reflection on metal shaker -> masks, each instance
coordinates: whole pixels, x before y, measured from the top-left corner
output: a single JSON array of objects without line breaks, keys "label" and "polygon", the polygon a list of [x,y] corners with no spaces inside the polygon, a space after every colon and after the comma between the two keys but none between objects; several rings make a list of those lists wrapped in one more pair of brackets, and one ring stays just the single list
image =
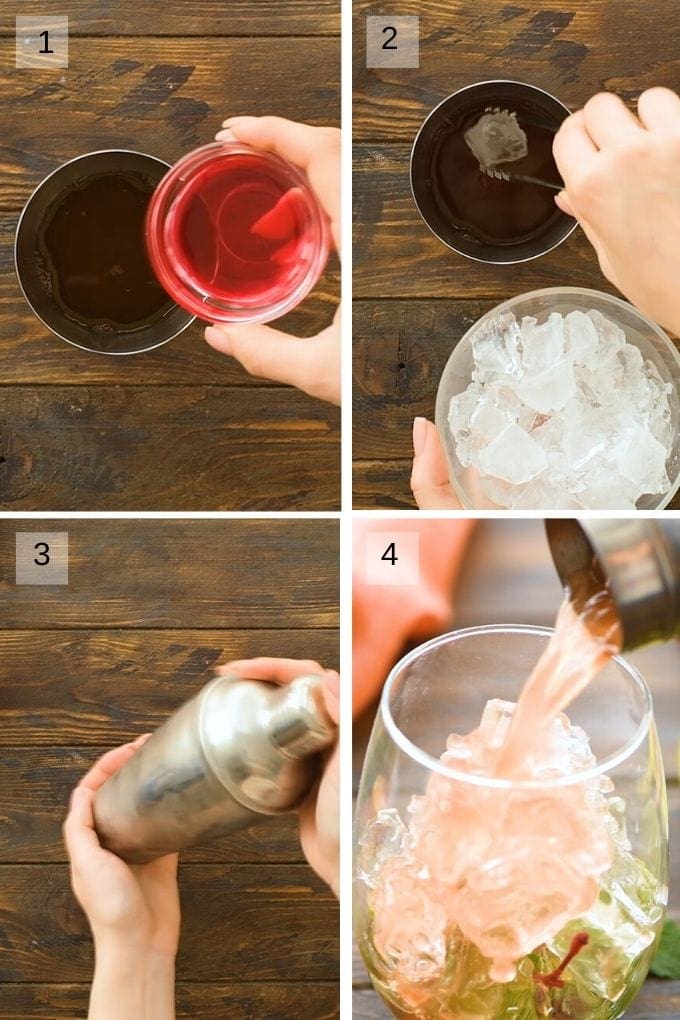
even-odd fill
[{"label": "reflection on metal shaker", "polygon": [[219,677],[208,684],[163,724],[124,767],[100,788],[94,802],[95,827],[102,844],[130,863],[141,863],[251,825],[269,816],[294,810],[310,790],[318,774],[318,752],[330,747],[336,739],[336,728],[326,712],[322,676],[302,676],[286,686],[234,677]]}]

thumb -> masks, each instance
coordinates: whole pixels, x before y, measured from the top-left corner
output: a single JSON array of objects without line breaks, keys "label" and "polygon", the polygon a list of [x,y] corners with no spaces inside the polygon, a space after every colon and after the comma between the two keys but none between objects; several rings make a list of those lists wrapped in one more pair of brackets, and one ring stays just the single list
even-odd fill
[{"label": "thumb", "polygon": [[294,386],[313,396],[319,396],[318,375],[314,368],[318,358],[318,349],[325,339],[325,331],[315,337],[309,338],[294,337],[266,325],[256,324],[238,326],[217,324],[206,327],[205,338],[213,348],[236,359],[250,375]]},{"label": "thumb", "polygon": [[423,418],[414,419],[413,433],[414,457],[411,478],[411,488],[419,509],[463,509],[461,504],[450,485],[448,467],[434,424]]}]

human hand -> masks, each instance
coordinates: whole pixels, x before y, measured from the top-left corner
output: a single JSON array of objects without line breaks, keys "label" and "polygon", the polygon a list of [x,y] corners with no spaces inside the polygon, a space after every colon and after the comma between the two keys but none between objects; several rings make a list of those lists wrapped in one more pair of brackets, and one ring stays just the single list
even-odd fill
[{"label": "human hand", "polygon": [[448,467],[435,425],[422,417],[417,417],[413,424],[413,437],[414,457],[410,483],[414,497],[419,508],[424,510],[433,509],[462,509],[462,504],[454,492],[450,484]]},{"label": "human hand", "polygon": [[144,865],[128,865],[116,855],[101,846],[94,828],[93,805],[96,791],[135,754],[149,736],[145,735],[136,740],[108,752],[92,767],[72,792],[69,812],[63,828],[64,838],[71,866],[71,881],[74,893],[89,921],[96,945],[156,953],[174,960],[178,947],[180,924],[180,911],[177,881],[177,855],[169,855]]},{"label": "human hand", "polygon": [[638,116],[629,111],[621,100],[611,93],[600,93],[589,100],[583,108],[564,121],[553,142],[554,157],[566,187],[555,199],[562,210],[578,219],[595,250],[603,273],[635,306],[675,334],[680,336],[680,299],[677,292],[680,267],[680,97],[666,88],[651,88],[638,97]]},{"label": "human hand", "polygon": [[[206,341],[216,349],[237,359],[250,374],[292,385],[311,395],[335,404],[340,404],[340,308],[338,308],[331,324],[314,337],[308,338],[293,337],[265,324],[236,325],[217,323],[205,329]],[[218,140],[237,140],[254,147],[274,152],[303,171],[329,219],[333,243],[339,254],[341,237],[340,206],[340,131],[334,128],[318,127],[292,122],[278,117],[256,117],[244,116],[227,119],[216,136]]]},{"label": "human hand", "polygon": [[[326,756],[323,772],[319,780],[299,809],[301,846],[308,862],[315,872],[339,895],[339,748],[337,744]],[[235,660],[218,667],[217,671],[219,675],[232,674],[248,679],[263,680],[286,684],[298,677],[310,674],[322,675],[325,679],[324,693],[326,709],[335,724],[339,726],[340,710],[339,675],[336,671],[325,669],[314,661],[267,657],[260,657],[248,660]]]}]

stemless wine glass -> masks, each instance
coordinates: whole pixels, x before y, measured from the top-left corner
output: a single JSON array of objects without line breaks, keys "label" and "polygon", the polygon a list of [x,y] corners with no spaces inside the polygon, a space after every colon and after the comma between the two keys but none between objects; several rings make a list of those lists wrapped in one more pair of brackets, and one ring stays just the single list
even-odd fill
[{"label": "stemless wine glass", "polygon": [[[355,819],[355,934],[373,984],[396,1017],[448,1020],[531,1020],[542,1017],[606,1020],[621,1016],[641,987],[654,953],[666,909],[668,873],[668,815],[662,761],[647,687],[638,672],[621,658],[614,658],[568,709],[573,749],[578,743],[582,767],[529,780],[506,780],[459,771],[440,761],[450,734],[468,734],[478,727],[486,705],[495,698],[514,702],[551,635],[549,628],[494,625],[449,633],[415,649],[396,665],[387,680],[365,760]],[[600,871],[572,896],[584,853],[591,862],[599,851]],[[513,966],[502,968],[495,959],[513,939],[523,942],[523,952],[508,951]],[[539,944],[531,943],[531,929],[550,932]]]}]

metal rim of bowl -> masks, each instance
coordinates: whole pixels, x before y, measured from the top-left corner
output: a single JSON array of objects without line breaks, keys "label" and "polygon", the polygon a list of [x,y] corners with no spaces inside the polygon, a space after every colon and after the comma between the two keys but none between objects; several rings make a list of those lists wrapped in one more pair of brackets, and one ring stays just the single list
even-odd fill
[{"label": "metal rim of bowl", "polygon": [[578,225],[577,219],[563,237],[548,248],[530,256],[510,260],[506,260],[501,263],[480,258],[457,249],[447,241],[432,227],[423,214],[415,193],[413,178],[413,163],[415,150],[422,133],[428,123],[441,107],[452,99],[468,91],[481,85],[491,84],[506,85],[510,84],[519,85],[544,95],[555,102],[564,109],[569,116],[573,113],[564,103],[551,93],[540,87],[516,79],[486,79],[462,87],[440,101],[429,113],[418,130],[411,148],[409,163],[409,183],[412,197],[417,210],[422,220],[433,235],[450,250],[464,257],[481,264],[488,265],[517,265],[529,262],[548,254],[566,241],[576,229]]},{"label": "metal rim of bowl", "polygon": [[[568,295],[576,294],[582,297],[593,296],[631,311],[658,336],[674,361],[680,374],[680,353],[662,328],[629,302],[610,294],[590,288],[566,287],[550,287],[535,290],[519,294],[496,305],[487,311],[468,328],[450,353],[440,377],[435,402],[435,423],[442,419],[441,408],[443,399],[441,393],[442,381],[447,372],[452,361],[464,347],[469,345],[473,334],[478,328],[480,323],[492,316],[501,314],[517,301],[542,298],[552,294]],[[470,501],[468,493],[464,490],[453,473],[452,466],[447,455],[446,459],[449,471],[449,479],[456,494],[460,499],[465,509],[484,509],[475,506]],[[673,484],[657,505],[638,512],[649,512],[666,508],[680,488],[680,466]],[[680,388],[674,383],[676,396],[680,403]],[[511,508],[499,508],[504,513],[515,513]],[[604,513],[614,512],[617,508],[613,507]]]},{"label": "metal rim of bowl", "polygon": [[196,316],[191,316],[188,321],[170,336],[151,345],[134,351],[107,351],[85,346],[62,335],[47,322],[34,307],[24,288],[18,264],[17,253],[17,243],[23,220],[30,204],[48,181],[68,166],[93,156],[117,153],[123,153],[149,159],[163,166],[166,173],[172,165],[160,158],[137,150],[110,148],[81,154],[61,164],[44,177],[31,193],[23,207],[17,223],[14,244],[14,259],[15,273],[22,293],[27,304],[33,313],[53,335],[72,346],[89,353],[115,357],[123,357],[150,352],[173,340],[195,321]]}]

